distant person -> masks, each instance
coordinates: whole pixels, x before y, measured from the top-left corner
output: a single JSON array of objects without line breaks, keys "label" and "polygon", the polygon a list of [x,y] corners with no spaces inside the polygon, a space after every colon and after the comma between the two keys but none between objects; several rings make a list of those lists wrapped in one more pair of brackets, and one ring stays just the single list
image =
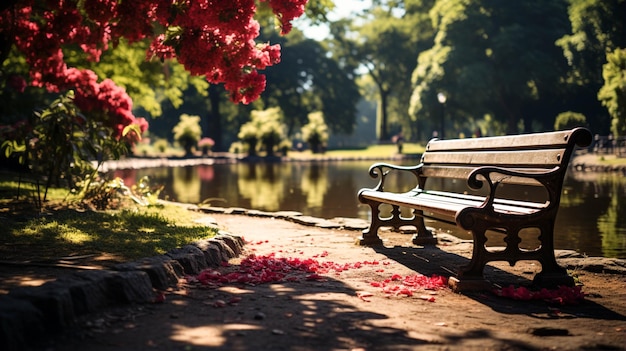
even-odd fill
[{"label": "distant person", "polygon": [[397,146],[397,151],[400,155],[402,152],[403,148],[404,138],[402,132],[401,132],[396,135],[392,137],[392,142],[396,144]]}]

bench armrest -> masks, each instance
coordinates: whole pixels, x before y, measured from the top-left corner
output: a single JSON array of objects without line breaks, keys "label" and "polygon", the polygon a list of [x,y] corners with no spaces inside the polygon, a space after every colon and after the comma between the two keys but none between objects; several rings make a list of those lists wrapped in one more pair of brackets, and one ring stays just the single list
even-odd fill
[{"label": "bench armrest", "polygon": [[384,163],[376,163],[369,167],[369,176],[375,179],[380,176],[380,180],[376,187],[371,190],[378,191],[384,191],[384,187],[386,175],[392,171],[409,172],[415,175],[417,180],[419,180],[419,176],[421,172],[422,164],[420,164],[413,166],[400,166],[392,164]]},{"label": "bench armrest", "polygon": [[[528,171],[508,169],[499,167],[489,166],[486,166],[477,168],[471,172],[467,180],[468,186],[473,189],[479,189],[483,187],[483,182],[487,181],[489,188],[489,194],[485,200],[484,206],[492,206],[495,199],[496,191],[499,184],[507,179],[514,177],[534,180],[541,184],[547,190],[549,197],[549,204],[556,204],[560,195],[555,192],[560,191],[561,186],[553,183],[560,178],[561,167],[557,166],[551,169],[538,171],[539,170]],[[494,177],[493,174],[497,174],[501,177]]]}]

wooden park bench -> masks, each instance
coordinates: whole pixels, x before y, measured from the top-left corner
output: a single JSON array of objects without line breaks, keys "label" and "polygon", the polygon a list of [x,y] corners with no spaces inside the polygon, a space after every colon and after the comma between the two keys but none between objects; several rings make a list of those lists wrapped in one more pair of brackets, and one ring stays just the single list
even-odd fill
[{"label": "wooden park bench", "polygon": [[[490,261],[508,261],[511,266],[522,260],[540,261],[542,270],[535,275],[534,283],[540,286],[573,285],[573,280],[562,267],[557,264],[554,253],[553,234],[564,178],[571,157],[576,148],[590,145],[592,138],[591,132],[583,127],[566,131],[452,140],[430,140],[417,166],[399,166],[382,163],[373,164],[369,170],[370,177],[379,179],[377,187],[361,189],[358,193],[358,200],[371,208],[371,224],[357,241],[362,245],[381,245],[382,241],[378,234],[379,227],[416,227],[413,243],[417,245],[436,244],[437,240],[425,225],[424,219],[446,222],[471,232],[473,240],[473,251],[469,264],[459,269],[458,276],[450,278],[450,286],[457,291],[479,290],[489,286],[483,275],[484,266]],[[391,172],[408,172],[416,177],[415,187],[407,192],[385,192]],[[538,245],[534,249],[520,248],[521,233],[537,233]],[[505,245],[496,250],[486,242],[499,236]],[[383,210],[385,206],[391,209],[388,217]],[[401,214],[404,207],[405,215]]]}]

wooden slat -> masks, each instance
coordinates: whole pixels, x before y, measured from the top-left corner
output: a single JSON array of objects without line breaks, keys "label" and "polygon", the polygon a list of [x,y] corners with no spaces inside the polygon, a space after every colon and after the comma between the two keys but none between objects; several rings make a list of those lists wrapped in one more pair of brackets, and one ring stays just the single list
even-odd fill
[{"label": "wooden slat", "polygon": [[434,164],[465,165],[489,165],[507,167],[539,167],[551,168],[562,164],[566,149],[547,149],[549,150],[515,151],[489,151],[483,152],[471,151],[441,152],[426,152],[423,156],[422,161],[425,165]]},{"label": "wooden slat", "polygon": [[[470,174],[476,167],[441,166],[426,166],[422,168],[422,175],[429,178],[439,178],[462,179],[465,185]],[[507,177],[501,182],[508,184],[516,184],[523,185],[540,186],[540,183],[533,179],[520,177]],[[543,173],[549,170],[553,169],[553,167],[549,167],[547,168],[507,168],[507,169],[528,174],[536,174]]]},{"label": "wooden slat", "polygon": [[513,150],[534,149],[540,149],[564,147],[569,144],[572,131],[560,131],[558,132],[540,133],[520,135],[505,136],[474,138],[447,140],[434,140],[429,143],[427,147],[427,151],[451,150],[462,150],[509,149]]},{"label": "wooden slat", "polygon": [[[507,199],[499,198],[495,200],[495,204],[501,204],[505,206],[513,206],[519,208],[541,209],[547,207],[548,203],[543,203],[528,201],[513,200]],[[436,191],[423,191],[419,193],[433,195],[441,197],[450,197],[454,199],[459,199],[482,203],[485,199],[485,197],[481,196],[465,194],[452,193],[448,192]]]},{"label": "wooden slat", "polygon": [[[484,198],[468,196],[464,198],[451,196],[443,196],[432,193],[419,193],[413,192],[402,194],[385,192],[369,191],[364,191],[360,194],[365,198],[395,205],[429,211],[453,219],[458,211],[470,207],[478,207],[484,202]],[[514,214],[530,214],[538,212],[546,206],[541,204],[517,201],[506,201],[498,200],[494,205],[495,212]]]}]

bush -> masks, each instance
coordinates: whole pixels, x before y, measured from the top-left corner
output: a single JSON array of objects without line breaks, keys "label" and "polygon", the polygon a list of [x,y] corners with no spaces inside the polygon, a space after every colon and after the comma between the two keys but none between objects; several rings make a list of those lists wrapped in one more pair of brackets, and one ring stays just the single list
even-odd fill
[{"label": "bush", "polygon": [[586,126],[587,122],[586,123],[586,118],[583,114],[570,111],[566,111],[568,112],[563,112],[559,114],[556,118],[554,125],[554,130],[564,130],[571,129],[577,127],[582,127]]},{"label": "bush", "polygon": [[243,124],[237,137],[248,146],[248,155],[255,155],[259,144],[264,148],[268,156],[274,155],[275,148],[281,141],[285,139],[285,126],[282,121],[283,117],[282,110],[277,107],[260,111],[256,110],[251,112],[251,121]]},{"label": "bush", "polygon": [[200,124],[200,116],[195,115],[181,114],[179,123],[173,128],[174,138],[183,148],[185,151],[185,156],[189,156],[192,155],[193,148],[196,146],[202,135],[202,130]]},{"label": "bush", "polygon": [[[52,187],[61,187],[72,189],[84,180],[89,179],[97,170],[92,161],[102,162],[111,158],[116,159],[128,152],[128,144],[125,140],[115,138],[112,129],[93,112],[90,116],[85,116],[75,105],[73,91],[69,91],[54,101],[47,107],[41,110],[36,110],[27,124],[19,128],[20,133],[15,134],[14,138],[7,138],[2,144],[6,158],[15,157],[35,178],[36,182],[45,181],[43,194],[38,193],[38,207],[46,200],[48,190]],[[129,136],[129,133],[136,133],[137,139],[142,134],[138,126],[131,125],[124,128],[122,132],[122,137]]]},{"label": "bush", "polygon": [[313,153],[319,153],[322,149],[323,145],[327,142],[329,137],[328,128],[324,120],[323,112],[313,112],[308,115],[309,123],[302,127],[302,136],[304,140],[308,143]]},{"label": "bush", "polygon": [[165,139],[157,139],[153,144],[153,149],[162,154],[166,152],[168,150],[169,146],[169,144],[167,140]]}]

